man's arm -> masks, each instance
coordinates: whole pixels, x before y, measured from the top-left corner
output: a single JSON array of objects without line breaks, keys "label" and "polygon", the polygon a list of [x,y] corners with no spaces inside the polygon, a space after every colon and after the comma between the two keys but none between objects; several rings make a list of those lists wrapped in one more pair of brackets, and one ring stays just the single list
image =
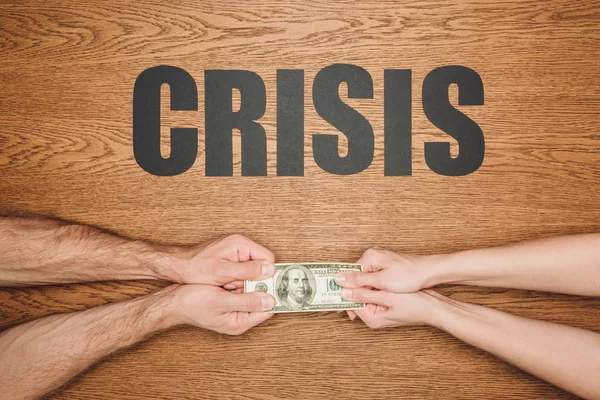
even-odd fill
[{"label": "man's arm", "polygon": [[10,218],[0,218],[0,286],[19,286],[107,280],[157,279],[168,262],[164,251],[146,242],[125,239],[93,227],[39,218]]},{"label": "man's arm", "polygon": [[21,286],[109,280],[160,279],[183,283],[199,283],[217,285],[232,284],[231,289],[239,287],[239,282],[252,276],[268,277],[273,275],[275,271],[273,254],[265,248],[240,235],[234,235],[209,243],[191,247],[163,246],[139,240],[131,240],[93,227],[39,218],[0,218],[0,286]]},{"label": "man's arm", "polygon": [[493,287],[515,288],[591,296],[600,296],[600,234],[585,234],[527,241],[499,247],[464,251],[451,254],[428,256],[417,256],[395,253],[380,249],[368,249],[358,262],[363,265],[363,273],[340,273],[336,278],[337,283],[349,288],[367,286],[398,293],[409,293],[440,284],[463,284]]},{"label": "man's arm", "polygon": [[360,288],[352,290],[344,289],[341,296],[348,300],[367,303],[366,309],[354,311],[368,326],[374,329],[404,325],[426,324],[434,326],[447,332],[461,340],[487,351],[508,362],[538,377],[579,396],[589,399],[600,399],[600,334],[562,325],[519,317],[481,306],[456,301],[445,297],[431,290],[407,294],[399,294]]},{"label": "man's arm", "polygon": [[203,285],[173,285],[154,294],[124,302],[99,307],[78,313],[54,315],[12,328],[0,334],[0,397],[13,400],[38,398],[44,394],[60,386],[100,359],[120,349],[131,345],[158,331],[180,324],[190,324],[228,334],[239,334],[269,318],[272,314],[261,312],[272,308],[276,302],[270,295],[257,293],[235,294],[218,287]]}]

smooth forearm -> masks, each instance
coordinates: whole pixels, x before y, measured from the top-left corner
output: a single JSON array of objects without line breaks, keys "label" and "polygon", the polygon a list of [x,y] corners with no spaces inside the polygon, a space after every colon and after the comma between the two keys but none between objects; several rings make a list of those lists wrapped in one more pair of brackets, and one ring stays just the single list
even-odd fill
[{"label": "smooth forearm", "polygon": [[132,345],[159,330],[165,329],[177,323],[173,303],[173,286],[154,294],[120,303],[108,305],[77,313],[54,315],[12,328],[0,335],[0,385],[3,389],[2,396],[12,399],[34,399],[61,385],[100,359],[122,348]]},{"label": "smooth forearm", "polygon": [[546,381],[585,398],[600,398],[600,382],[597,375],[600,370],[600,334],[557,324],[523,318],[480,306],[459,302],[444,297],[428,290],[431,294],[432,311],[429,323],[470,344],[487,351],[512,364]]},{"label": "smooth forearm", "polygon": [[165,270],[171,260],[170,253],[174,248],[157,246],[146,242],[127,239],[93,227],[37,218],[0,218],[0,286],[22,286],[105,280],[164,279]]},{"label": "smooth forearm", "polygon": [[587,234],[528,241],[494,248],[472,250],[432,257],[432,266],[428,279],[428,286],[444,283],[463,284],[492,287],[518,288],[581,295],[600,296],[600,234]]}]

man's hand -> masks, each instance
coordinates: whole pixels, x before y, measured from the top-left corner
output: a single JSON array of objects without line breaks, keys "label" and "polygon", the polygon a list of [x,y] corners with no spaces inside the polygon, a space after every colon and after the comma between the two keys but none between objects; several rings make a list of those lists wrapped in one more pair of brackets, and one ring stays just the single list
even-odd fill
[{"label": "man's hand", "polygon": [[54,220],[0,217],[0,286],[20,286],[115,280],[160,279],[180,283],[208,284],[233,289],[242,287],[244,279],[265,279],[274,275],[275,271],[273,253],[242,235],[231,235],[209,243],[193,246],[169,246],[125,238],[94,227]]},{"label": "man's hand", "polygon": [[375,329],[409,325],[421,325],[432,324],[433,314],[433,299],[439,295],[431,290],[421,291],[416,293],[400,294],[364,288],[359,288],[355,289],[343,289],[341,292],[341,297],[347,300],[366,304],[365,309],[359,310],[353,310],[353,314],[349,314],[353,320],[355,314],[370,328]]},{"label": "man's hand", "polygon": [[168,250],[165,264],[159,274],[171,281],[181,283],[205,284],[224,287],[229,290],[243,287],[243,280],[259,280],[271,277],[275,274],[274,257],[273,253],[264,247],[241,235],[235,234],[208,243],[187,248],[179,248]]},{"label": "man's hand", "polygon": [[412,293],[434,285],[429,281],[433,271],[434,257],[399,254],[382,249],[372,248],[367,250],[357,262],[363,266],[363,272],[341,272],[335,275],[335,280],[338,285],[349,289],[364,287],[369,287],[396,293]]},{"label": "man's hand", "polygon": [[67,314],[56,314],[5,330],[0,335],[0,397],[15,400],[40,398],[44,394],[61,385],[98,360],[118,350],[129,346],[158,331],[182,324],[189,324],[227,334],[240,334],[269,318],[272,314],[261,312],[271,309],[275,303],[274,298],[265,293],[234,293],[215,286],[203,285],[179,285],[175,284],[149,295],[118,303],[106,305],[79,312]]},{"label": "man's hand", "polygon": [[171,307],[175,324],[188,324],[222,333],[233,335],[239,335],[270,318],[273,314],[265,312],[275,307],[275,299],[269,294],[256,292],[248,293],[231,292],[216,286],[190,284],[179,286],[173,290],[173,299]]}]

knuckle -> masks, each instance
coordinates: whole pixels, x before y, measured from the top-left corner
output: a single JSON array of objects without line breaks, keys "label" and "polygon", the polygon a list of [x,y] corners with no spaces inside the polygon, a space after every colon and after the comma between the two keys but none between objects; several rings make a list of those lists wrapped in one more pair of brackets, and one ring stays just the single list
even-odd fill
[{"label": "knuckle", "polygon": [[359,285],[363,286],[367,286],[369,283],[371,279],[371,276],[367,273],[363,273],[357,273],[356,276],[356,283]]},{"label": "knuckle", "polygon": [[375,329],[373,330],[380,328],[380,323],[376,320],[374,319],[370,319],[365,322],[367,326],[371,329]]},{"label": "knuckle", "polygon": [[248,310],[253,311],[260,310],[261,308],[261,298],[257,296],[248,296],[246,300],[246,306]]},{"label": "knuckle", "polygon": [[355,283],[357,280],[357,275],[355,271],[351,271],[346,273],[346,280],[351,283]]},{"label": "knuckle", "polygon": [[265,248],[268,260],[274,261],[275,259],[275,254],[270,250]]},{"label": "knuckle", "polygon": [[381,298],[381,302],[385,304],[389,304],[390,300],[390,296],[391,296],[389,292],[384,291],[380,291],[379,294]]},{"label": "knuckle", "polygon": [[221,329],[221,333],[223,333],[229,335],[237,335],[241,334],[239,326],[234,322],[236,321],[228,321]]},{"label": "knuckle", "polygon": [[368,273],[358,273],[357,271],[355,278],[355,284],[362,286],[367,286],[369,285],[372,278]]},{"label": "knuckle", "polygon": [[354,290],[352,298],[353,301],[360,303],[368,303],[367,298],[367,297],[363,291],[359,290]]},{"label": "knuckle", "polygon": [[211,310],[217,310],[222,308],[222,303],[218,297],[208,298],[207,300],[205,304],[206,304],[206,309]]},{"label": "knuckle", "polygon": [[373,293],[369,293],[364,296],[363,297],[362,301],[363,303],[372,304],[378,304],[376,296],[373,295]]},{"label": "knuckle", "polygon": [[258,271],[259,272],[261,272],[262,266],[264,261],[259,259],[255,259],[257,260],[252,260],[248,263],[249,267],[254,269]]},{"label": "knuckle", "polygon": [[232,327],[229,334],[233,336],[238,336],[243,334],[247,330],[243,327],[238,325],[239,326]]},{"label": "knuckle", "polygon": [[386,289],[387,285],[387,280],[384,278],[380,276],[379,276],[375,278],[373,284],[374,282],[375,286],[382,289]]},{"label": "knuckle", "polygon": [[246,240],[246,237],[243,235],[239,233],[235,233],[228,236],[227,237],[228,240],[234,242],[241,242]]},{"label": "knuckle", "polygon": [[347,278],[347,280],[357,286],[364,286],[366,282],[367,278],[365,274],[365,273],[358,272],[356,271],[352,271],[354,272],[350,272]]},{"label": "knuckle", "polygon": [[210,271],[210,276],[215,277],[217,277],[222,276],[225,271],[223,270],[227,267],[226,266],[217,264],[218,263],[212,263],[206,268]]},{"label": "knuckle", "polygon": [[369,258],[374,258],[378,256],[380,251],[378,248],[372,247],[368,249],[367,249],[364,254],[364,257]]}]

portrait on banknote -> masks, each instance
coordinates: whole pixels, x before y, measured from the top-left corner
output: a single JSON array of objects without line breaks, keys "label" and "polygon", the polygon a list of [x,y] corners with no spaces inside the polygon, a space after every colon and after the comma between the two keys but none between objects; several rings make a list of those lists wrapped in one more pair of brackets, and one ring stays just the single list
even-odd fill
[{"label": "portrait on banknote", "polygon": [[244,280],[244,293],[259,292],[267,293],[276,298],[276,305],[269,311],[273,313],[319,311],[323,312],[332,311],[363,309],[365,304],[344,300],[340,295],[341,287],[336,284],[334,278],[336,273],[342,271],[361,271],[363,267],[359,264],[337,263],[327,262],[309,263],[276,263],[276,272],[273,277],[263,280]]},{"label": "portrait on banknote", "polygon": [[312,272],[307,268],[299,264],[292,264],[285,268],[278,276],[276,284],[276,292],[279,302],[284,306],[291,310],[300,310],[308,307],[311,303],[315,295],[316,280]]}]

